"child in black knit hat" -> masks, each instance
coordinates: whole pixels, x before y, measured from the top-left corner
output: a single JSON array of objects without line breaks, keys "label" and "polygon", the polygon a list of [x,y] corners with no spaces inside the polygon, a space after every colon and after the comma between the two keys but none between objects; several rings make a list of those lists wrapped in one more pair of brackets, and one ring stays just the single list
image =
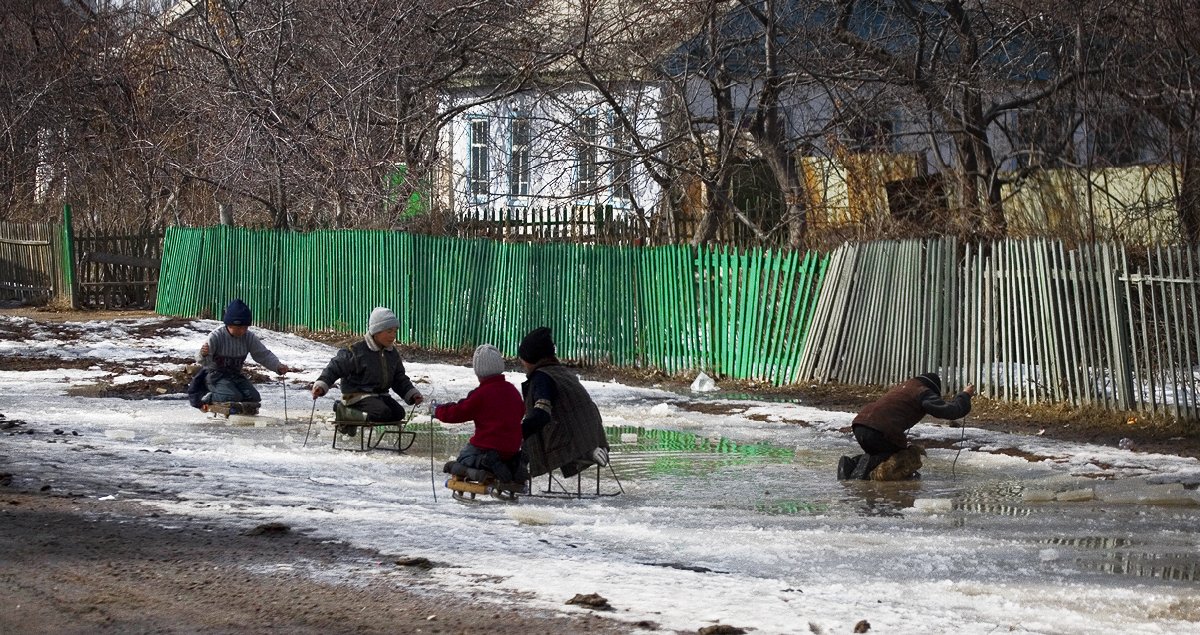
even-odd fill
[{"label": "child in black knit hat", "polygon": [[525,406],[525,415],[522,421],[522,432],[525,439],[523,447],[529,459],[529,476],[534,477],[559,468],[564,476],[572,476],[593,465],[607,466],[609,447],[599,410],[574,372],[561,365],[557,357],[550,328],[540,327],[528,333],[519,345],[518,356],[528,377],[521,387]]},{"label": "child in black knit hat", "polygon": [[208,392],[200,398],[198,407],[207,412],[215,404],[230,404],[230,413],[256,414],[261,400],[260,393],[242,372],[247,354],[263,366],[281,375],[290,371],[289,367],[281,362],[250,330],[252,319],[251,308],[240,299],[234,299],[226,307],[223,318],[224,325],[212,331],[196,356],[196,361],[203,366],[203,379],[194,383],[202,384]]}]

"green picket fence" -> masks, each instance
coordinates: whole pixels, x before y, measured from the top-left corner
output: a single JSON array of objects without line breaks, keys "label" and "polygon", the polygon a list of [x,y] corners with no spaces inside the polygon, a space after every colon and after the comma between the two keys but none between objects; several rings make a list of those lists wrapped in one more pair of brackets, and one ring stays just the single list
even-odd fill
[{"label": "green picket fence", "polygon": [[788,383],[796,376],[802,345],[828,258],[815,253],[680,246],[652,247],[513,243],[416,235],[394,232],[345,230],[290,233],[225,227],[173,228],[166,232],[156,308],[160,314],[219,317],[228,300],[239,296],[254,309],[257,322],[280,328],[361,332],[373,306],[391,307],[402,321],[398,341],[430,349],[463,350],[488,341],[511,357],[525,331],[540,325],[552,327],[560,358],[583,363],[660,369],[674,374],[702,370],[721,376]]}]

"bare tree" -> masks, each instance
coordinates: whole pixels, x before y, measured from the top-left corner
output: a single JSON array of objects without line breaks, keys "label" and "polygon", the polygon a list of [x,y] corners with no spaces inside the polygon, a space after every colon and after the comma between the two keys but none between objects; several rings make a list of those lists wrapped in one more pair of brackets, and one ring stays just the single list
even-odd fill
[{"label": "bare tree", "polygon": [[109,70],[120,65],[101,56],[119,41],[115,36],[118,24],[113,15],[96,14],[81,5],[44,0],[0,5],[0,37],[5,41],[0,50],[0,133],[5,149],[0,155],[0,192],[4,193],[0,218],[22,219],[45,219],[48,207],[57,208],[65,201],[76,200],[88,205],[90,191],[77,185],[94,176],[101,179],[109,176],[108,111],[119,97],[119,89],[111,82]]},{"label": "bare tree", "polygon": [[[1186,0],[1139,0],[1135,2],[1098,2],[1089,14],[1097,16],[1096,30],[1080,34],[1092,45],[1090,52],[1103,67],[1104,75],[1088,89],[1097,94],[1119,98],[1129,110],[1143,113],[1165,133],[1166,148],[1162,155],[1178,164],[1180,176],[1175,201],[1183,240],[1192,245],[1200,245],[1200,18],[1193,3]],[[1131,134],[1130,117],[1116,120],[1126,124],[1117,128],[1123,133]],[[1125,136],[1122,141],[1133,143],[1135,139]]]}]

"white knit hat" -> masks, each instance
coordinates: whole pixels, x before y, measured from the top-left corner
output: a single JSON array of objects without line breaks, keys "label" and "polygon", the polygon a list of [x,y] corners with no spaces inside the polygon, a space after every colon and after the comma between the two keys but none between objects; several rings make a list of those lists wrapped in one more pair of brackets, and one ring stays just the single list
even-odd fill
[{"label": "white knit hat", "polygon": [[376,307],[371,312],[368,325],[368,335],[374,335],[388,329],[400,327],[399,320],[391,310],[384,307]]},{"label": "white knit hat", "polygon": [[482,344],[475,349],[472,360],[472,365],[475,373],[478,377],[482,378],[500,374],[505,371],[505,362],[501,353],[493,346],[489,344]]}]

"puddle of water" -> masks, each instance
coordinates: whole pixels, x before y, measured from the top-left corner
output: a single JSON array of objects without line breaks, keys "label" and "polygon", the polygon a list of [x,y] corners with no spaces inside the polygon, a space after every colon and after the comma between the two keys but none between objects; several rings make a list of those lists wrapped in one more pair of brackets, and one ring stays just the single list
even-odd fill
[{"label": "puddle of water", "polygon": [[1172,553],[1119,552],[1107,554],[1102,558],[1093,559],[1085,558],[1076,558],[1075,563],[1079,566],[1090,571],[1139,578],[1144,578],[1171,581],[1195,582],[1200,579],[1200,561],[1195,554]]},{"label": "puddle of water", "polygon": [[1194,582],[1200,579],[1200,556],[1194,545],[1168,539],[1133,539],[1125,537],[1091,535],[1055,537],[1035,540],[1036,544],[1045,545],[1053,560],[1062,561],[1090,572],[1156,580]]},{"label": "puddle of water", "polygon": [[725,467],[789,462],[796,456],[795,448],[778,446],[763,442],[751,443],[740,443],[724,437],[713,437],[678,431],[623,426],[607,428],[606,432],[610,445],[614,468],[623,480],[650,479],[668,476],[693,476],[708,475]]}]

